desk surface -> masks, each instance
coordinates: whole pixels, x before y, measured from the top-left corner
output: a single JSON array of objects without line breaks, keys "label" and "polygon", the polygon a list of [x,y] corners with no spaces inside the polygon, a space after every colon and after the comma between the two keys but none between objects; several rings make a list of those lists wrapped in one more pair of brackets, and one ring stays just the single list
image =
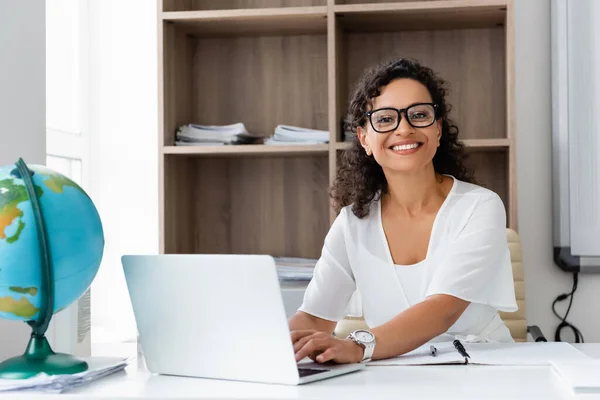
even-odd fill
[{"label": "desk surface", "polygon": [[[13,393],[0,395],[0,400],[6,397],[49,400],[68,399],[270,399],[320,399],[363,400],[372,398],[381,399],[529,399],[600,399],[594,395],[576,396],[562,384],[549,367],[504,367],[463,365],[402,367],[369,367],[362,371],[301,386],[287,386],[153,375],[146,371],[142,361],[133,361],[126,371],[61,395],[23,393],[19,394]],[[93,355],[131,355],[131,348],[111,346],[95,348]],[[595,358],[600,358],[600,344],[575,345],[585,353]]]}]

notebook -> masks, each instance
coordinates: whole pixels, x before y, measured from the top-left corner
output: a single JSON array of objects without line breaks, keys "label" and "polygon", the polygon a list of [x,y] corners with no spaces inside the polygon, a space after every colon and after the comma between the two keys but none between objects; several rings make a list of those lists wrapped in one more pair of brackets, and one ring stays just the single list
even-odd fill
[{"label": "notebook", "polygon": [[[463,355],[452,342],[442,342],[440,343],[429,343],[401,356],[383,360],[372,361],[369,365],[377,366],[392,365],[429,365],[462,364],[494,365],[503,366],[529,366],[550,365],[550,361],[571,362],[584,362],[592,359],[568,343],[562,342],[536,342],[513,343],[461,343],[467,356]],[[435,356],[432,350],[429,346],[435,346]]]},{"label": "notebook", "polygon": [[561,381],[575,393],[600,393],[600,360],[592,359],[577,361],[553,360],[551,362],[554,372],[560,377]]}]

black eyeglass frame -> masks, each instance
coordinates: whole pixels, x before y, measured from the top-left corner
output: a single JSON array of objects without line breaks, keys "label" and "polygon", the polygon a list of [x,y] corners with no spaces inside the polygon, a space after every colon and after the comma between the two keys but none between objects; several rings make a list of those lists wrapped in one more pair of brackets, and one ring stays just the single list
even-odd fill
[{"label": "black eyeglass frame", "polygon": [[[370,124],[376,133],[386,133],[391,132],[397,129],[402,119],[402,114],[403,114],[409,125],[415,128],[424,128],[428,127],[432,125],[436,122],[437,118],[438,105],[434,103],[415,103],[403,109],[398,109],[391,107],[387,107],[381,108],[374,110],[369,111],[365,113],[368,119]],[[406,114],[408,109],[421,105],[427,105],[432,106],[434,110],[434,114],[432,122],[430,124],[422,126],[417,126],[413,124]],[[398,113],[398,117],[396,126],[392,129],[381,131],[377,130],[374,125],[371,118],[372,114],[383,110],[393,110]]]}]

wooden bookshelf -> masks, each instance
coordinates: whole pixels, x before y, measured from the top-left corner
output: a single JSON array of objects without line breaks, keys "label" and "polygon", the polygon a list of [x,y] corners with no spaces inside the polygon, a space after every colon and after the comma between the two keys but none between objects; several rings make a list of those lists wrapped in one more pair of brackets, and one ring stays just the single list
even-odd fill
[{"label": "wooden bookshelf", "polygon": [[[278,256],[319,257],[326,233],[335,216],[327,192],[333,181],[340,154],[350,145],[343,140],[341,124],[355,81],[367,66],[398,56],[416,58],[442,75],[450,84],[451,118],[456,122],[479,183],[497,192],[506,204],[509,227],[517,229],[514,117],[513,30],[513,0],[430,0],[408,1],[352,0],[159,0],[158,38],[159,48],[159,119],[160,253],[266,253]],[[269,137],[278,123],[330,131],[330,143],[315,145],[265,145],[175,146],[175,133],[179,126],[191,123],[220,125],[243,122],[250,133]]]}]

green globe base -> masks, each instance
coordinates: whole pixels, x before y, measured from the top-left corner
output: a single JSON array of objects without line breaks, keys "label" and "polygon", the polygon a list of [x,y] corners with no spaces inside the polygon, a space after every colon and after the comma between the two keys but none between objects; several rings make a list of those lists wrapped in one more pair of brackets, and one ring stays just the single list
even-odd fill
[{"label": "green globe base", "polygon": [[83,372],[87,370],[88,366],[87,362],[70,355],[61,353],[55,353],[51,348],[45,336],[32,336],[28,345],[26,351],[23,355],[8,359],[0,363],[0,379],[26,379],[34,376],[40,373],[44,373],[49,375],[68,374],[73,374]]}]

